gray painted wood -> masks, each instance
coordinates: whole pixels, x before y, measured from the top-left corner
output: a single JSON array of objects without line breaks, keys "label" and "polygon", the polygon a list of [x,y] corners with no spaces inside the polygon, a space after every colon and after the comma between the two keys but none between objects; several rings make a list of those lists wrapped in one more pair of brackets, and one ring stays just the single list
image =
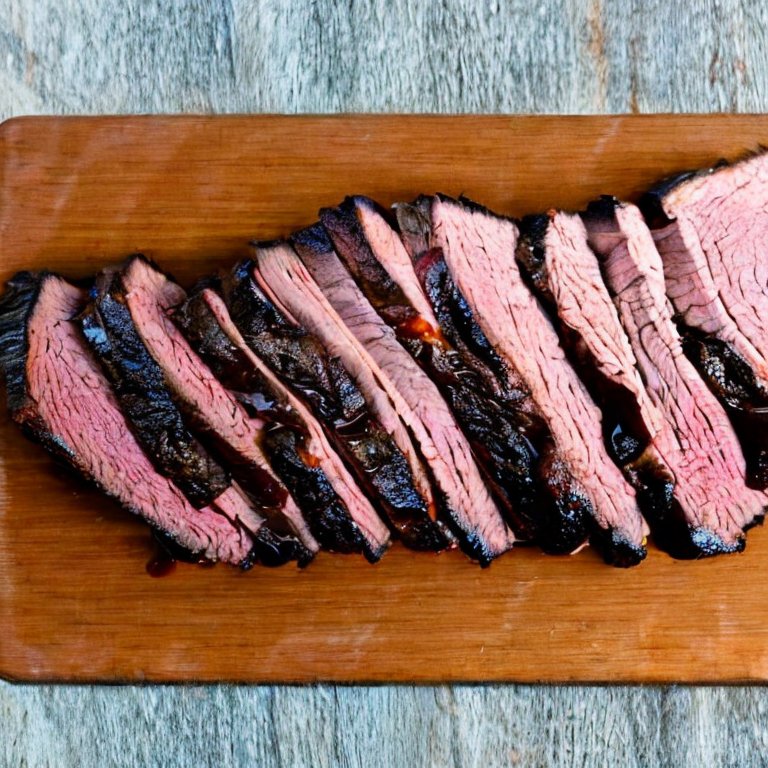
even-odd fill
[{"label": "gray painted wood", "polygon": [[[543,112],[764,111],[768,108],[766,6],[760,2],[614,2],[466,0],[460,2],[354,1],[227,0],[0,0],[0,118],[26,113],[439,111],[444,112]],[[398,766],[571,765],[671,766],[768,765],[767,693],[761,688],[692,688],[485,686],[425,687],[86,687],[16,686],[0,683],[0,766],[373,765]]]}]

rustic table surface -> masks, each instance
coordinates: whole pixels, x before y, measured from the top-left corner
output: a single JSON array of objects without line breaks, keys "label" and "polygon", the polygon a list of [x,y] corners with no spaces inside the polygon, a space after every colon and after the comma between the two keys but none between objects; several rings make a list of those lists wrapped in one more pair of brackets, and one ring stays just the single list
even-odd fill
[{"label": "rustic table surface", "polygon": [[[397,0],[361,2],[258,0],[0,0],[0,118],[33,113],[221,112],[519,112],[523,113],[750,112],[768,111],[768,47],[765,5],[757,0],[683,3],[471,0],[419,3]],[[375,765],[397,766],[574,765],[668,766],[768,765],[767,693],[762,688],[469,686],[161,687],[24,686],[0,683],[0,766]]]}]

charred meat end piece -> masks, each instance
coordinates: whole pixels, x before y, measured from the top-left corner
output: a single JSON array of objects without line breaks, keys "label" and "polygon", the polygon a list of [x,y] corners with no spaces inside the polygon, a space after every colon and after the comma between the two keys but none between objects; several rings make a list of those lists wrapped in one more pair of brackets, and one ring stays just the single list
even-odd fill
[{"label": "charred meat end piece", "polygon": [[132,513],[141,517],[159,533],[175,557],[198,562],[201,558],[248,567],[254,559],[254,537],[208,506],[196,510],[170,480],[158,473],[143,452],[126,421],[109,384],[83,338],[75,318],[86,302],[84,292],[55,275],[44,273],[20,273],[10,280],[0,303],[0,362],[6,382],[9,410],[24,432]]}]

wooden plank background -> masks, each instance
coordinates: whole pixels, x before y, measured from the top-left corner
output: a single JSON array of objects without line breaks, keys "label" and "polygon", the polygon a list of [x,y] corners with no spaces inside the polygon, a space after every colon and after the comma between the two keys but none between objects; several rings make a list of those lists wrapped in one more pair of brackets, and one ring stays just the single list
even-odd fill
[{"label": "wooden plank background", "polygon": [[[768,46],[764,3],[727,1],[701,3],[612,3],[567,1],[410,3],[405,0],[343,4],[320,0],[301,8],[285,0],[210,3],[198,1],[3,0],[0,4],[0,117],[29,113],[186,111],[325,112],[343,111],[546,112],[764,111],[767,107]],[[0,685],[0,763],[11,765],[178,765],[197,764],[400,765],[764,765],[768,734],[765,721],[768,698],[763,688],[684,688],[492,686],[424,687],[129,687],[109,688]]]}]

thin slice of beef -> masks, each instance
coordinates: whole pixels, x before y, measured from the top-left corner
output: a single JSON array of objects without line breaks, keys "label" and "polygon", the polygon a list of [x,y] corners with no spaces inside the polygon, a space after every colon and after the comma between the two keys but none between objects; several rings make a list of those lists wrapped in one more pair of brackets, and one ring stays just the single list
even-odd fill
[{"label": "thin slice of beef", "polygon": [[768,315],[768,262],[765,258],[765,242],[768,237],[768,155],[762,151],[734,165],[722,164],[698,173],[687,173],[665,181],[645,196],[642,204],[662,258],[667,290],[684,332],[685,350],[728,411],[746,454],[748,480],[753,487],[768,488],[768,336],[765,332],[765,319]]},{"label": "thin slice of beef", "polygon": [[[477,510],[468,509],[463,489],[456,483],[442,477],[443,467],[439,467],[439,457],[422,450],[415,432],[420,427],[402,405],[402,397],[331,306],[290,245],[284,243],[257,249],[255,276],[262,290],[281,303],[299,323],[310,329],[330,355],[337,359],[358,386],[369,408],[408,460],[424,498],[429,499],[431,516],[451,522],[464,551],[485,564],[511,546],[512,538],[486,491],[475,502]],[[441,472],[439,477],[431,473]]]},{"label": "thin slice of beef", "polygon": [[635,565],[644,558],[647,526],[638,508],[635,493],[607,453],[602,434],[600,411],[566,357],[551,321],[525,283],[515,259],[519,231],[513,221],[500,217],[473,203],[438,196],[431,204],[432,245],[441,248],[455,285],[494,351],[525,385],[551,432],[557,453],[582,489],[582,503],[589,505],[592,522],[592,539],[608,562],[621,566]]},{"label": "thin slice of beef", "polygon": [[220,381],[231,390],[247,410],[270,425],[264,436],[263,446],[270,458],[273,467],[288,486],[307,516],[313,533],[323,548],[342,553],[362,552],[373,562],[379,559],[388,545],[389,532],[328,441],[319,423],[304,404],[277,378],[246,344],[233,322],[218,290],[219,280],[209,280],[199,285],[173,315],[174,320]]},{"label": "thin slice of beef", "polygon": [[[439,327],[440,335],[460,354],[462,359],[482,380],[485,387],[494,394],[494,398],[503,400],[509,411],[508,418],[520,414],[523,428],[530,432],[529,419],[537,420],[544,433],[547,429],[522,380],[495,350],[478,324],[465,298],[457,288],[448,268],[441,248],[432,246],[431,198],[423,196],[411,204],[399,203],[394,206],[401,239]],[[536,452],[543,453],[547,447],[536,446]]]},{"label": "thin slice of beef", "polygon": [[417,549],[439,550],[451,545],[451,537],[433,519],[426,499],[422,497],[408,462],[391,437],[370,413],[363,395],[337,358],[330,354],[317,339],[302,327],[256,284],[253,278],[253,261],[245,261],[238,264],[222,281],[222,291],[232,319],[248,345],[310,409],[326,430],[335,447],[351,468],[361,486],[379,507],[407,546]]},{"label": "thin slice of beef", "polygon": [[132,434],[108,383],[74,320],[86,301],[84,292],[53,274],[23,272],[11,279],[0,302],[0,363],[6,383],[9,411],[24,432],[131,512],[143,518],[172,545],[175,553],[192,560],[201,558],[248,566],[254,557],[254,539],[242,526],[234,525],[209,505],[196,510],[170,480],[157,473]]},{"label": "thin slice of beef", "polygon": [[[562,539],[559,525],[552,541],[546,541],[544,508],[547,502],[538,491],[535,476],[538,457],[518,418],[511,419],[499,401],[497,388],[486,386],[474,368],[475,360],[468,361],[445,338],[420,283],[412,262],[399,236],[390,223],[390,215],[367,197],[347,197],[339,207],[320,211],[321,222],[331,238],[335,250],[372,306],[393,331],[395,337],[436,384],[468,438],[473,452],[488,484],[510,523],[518,540],[540,540],[547,549]],[[323,274],[314,276],[327,295],[322,279]]]},{"label": "thin slice of beef", "polygon": [[[334,249],[356,281],[370,303],[390,326],[410,325],[419,315],[428,322],[433,319],[431,309],[414,276],[412,264],[397,232],[393,230],[387,219],[387,212],[370,199],[362,196],[346,197],[338,207],[320,209],[320,222],[332,240]],[[381,254],[386,254],[386,259],[381,258]]]},{"label": "thin slice of beef", "polygon": [[[313,552],[292,535],[266,525],[263,504],[257,512],[249,497],[193,434],[173,395],[164,370],[150,352],[145,339],[162,345],[164,332],[156,326],[146,338],[140,334],[129,306],[129,291],[120,270],[106,270],[99,276],[91,293],[91,300],[79,319],[85,336],[111,382],[121,408],[138,441],[160,472],[176,483],[195,506],[209,505],[256,536],[261,536],[279,543],[270,563],[295,559],[304,564]],[[147,263],[143,258],[130,259],[128,266]],[[177,374],[190,373],[180,359]]]},{"label": "thin slice of beef", "polygon": [[[441,344],[458,353],[464,378],[470,380],[474,386],[461,388],[462,396],[451,397],[451,401],[457,412],[467,408],[463,426],[474,438],[474,446],[486,445],[490,456],[488,463],[496,469],[499,487],[517,492],[517,511],[525,515],[536,540],[545,551],[555,554],[573,552],[583,545],[588,536],[587,525],[591,513],[583,491],[574,480],[555,448],[553,439],[545,420],[533,401],[529,390],[518,374],[496,352],[475,320],[469,307],[453,281],[440,248],[431,247],[431,198],[422,197],[412,204],[399,203],[394,208],[403,244],[428,303],[419,313],[432,312],[438,331],[434,345]],[[481,419],[472,420],[471,415],[475,400]],[[401,265],[398,280],[404,280],[408,270]],[[520,454],[514,449],[521,441]],[[533,486],[528,482],[533,473]]]},{"label": "thin slice of beef", "polygon": [[502,547],[505,539],[512,540],[477,467],[469,444],[437,387],[398,340],[394,331],[375,310],[336,253],[324,228],[319,223],[294,235],[292,241],[311,278],[305,275],[300,263],[285,249],[281,267],[313,305],[304,317],[323,312],[327,322],[317,325],[323,328],[321,339],[330,346],[334,334],[344,337],[338,355],[356,378],[363,392],[370,394],[372,405],[383,424],[385,419],[402,422],[410,440],[401,449],[418,451],[445,503],[447,516],[460,531],[470,531],[473,538],[477,532],[493,546]]},{"label": "thin slice of beef", "polygon": [[681,340],[672,319],[672,310],[666,297],[662,262],[649,231],[635,206],[604,200],[587,211],[586,219],[590,241],[601,259],[605,280],[628,334],[651,401],[665,416],[662,428],[654,437],[654,444],[675,475],[675,495],[688,530],[687,537],[674,542],[682,556],[701,556],[742,550],[744,546],[743,531],[763,516],[768,497],[763,492],[747,488],[744,481],[745,461],[736,436],[725,412],[683,352]]},{"label": "thin slice of beef", "polygon": [[[472,386],[464,386],[451,401],[466,431],[473,435],[477,454],[483,458],[483,445],[487,452],[489,465],[493,467],[498,488],[515,499],[517,514],[523,516],[537,543],[549,554],[572,553],[587,540],[590,509],[583,492],[557,451],[549,427],[533,401],[529,390],[517,373],[496,356],[488,344],[487,350],[495,368],[471,351],[469,346],[457,332],[462,318],[466,318],[467,305],[456,289],[440,249],[430,249],[415,261],[416,272],[440,319],[441,336],[447,339],[459,356],[462,378],[471,382]],[[473,320],[471,338],[486,339]]]},{"label": "thin slice of beef", "polygon": [[187,419],[225,461],[233,476],[268,521],[270,528],[283,534],[295,536],[311,555],[320,548],[295,500],[275,475],[261,447],[265,422],[258,417],[249,415],[240,403],[226,390],[187,342],[170,317],[172,311],[187,298],[184,290],[143,257],[133,257],[122,272],[126,300],[135,328],[152,357],[161,369],[168,388],[186,415]]}]

